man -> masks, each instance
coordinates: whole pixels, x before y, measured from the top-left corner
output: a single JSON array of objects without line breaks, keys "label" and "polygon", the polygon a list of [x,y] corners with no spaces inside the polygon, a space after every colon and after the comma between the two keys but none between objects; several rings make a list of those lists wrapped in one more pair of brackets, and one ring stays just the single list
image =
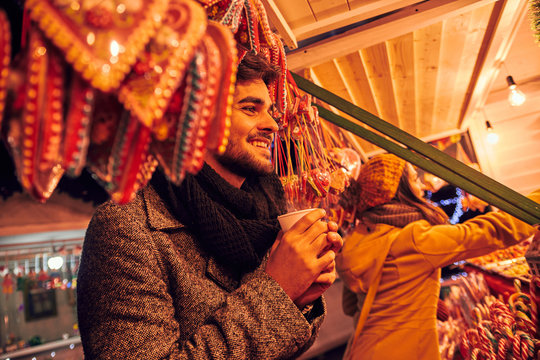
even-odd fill
[{"label": "man", "polygon": [[321,294],[335,281],[334,258],[342,243],[335,223],[323,221],[324,211],[319,209],[308,214],[287,232],[280,232],[276,217],[284,211],[284,192],[271,164],[270,145],[278,127],[269,113],[272,105],[266,86],[279,75],[262,57],[248,54],[240,64],[233,102],[229,143],[224,154],[207,153],[205,167],[195,176],[188,175],[180,186],[174,186],[158,171],[148,186],[142,190],[134,201],[124,207],[109,202],[98,209],[87,230],[78,280],[78,312],[80,332],[86,359],[279,359],[296,358],[313,343],[325,312]]}]

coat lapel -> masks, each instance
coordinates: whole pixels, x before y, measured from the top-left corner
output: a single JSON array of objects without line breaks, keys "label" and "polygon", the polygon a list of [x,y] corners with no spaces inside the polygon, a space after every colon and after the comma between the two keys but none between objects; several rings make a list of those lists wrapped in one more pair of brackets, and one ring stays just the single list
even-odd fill
[{"label": "coat lapel", "polygon": [[152,186],[148,186],[143,189],[143,197],[149,225],[152,229],[159,230],[171,230],[184,227],[167,208],[157,193]]},{"label": "coat lapel", "polygon": [[[150,227],[158,231],[171,230],[176,230],[185,227],[181,222],[177,220],[173,214],[167,208],[162,200],[152,186],[148,186],[143,189],[143,196],[148,219],[148,223]],[[239,285],[239,276],[236,276],[216,262],[214,258],[210,257],[207,262],[206,271],[206,276],[214,281],[217,285],[230,292],[236,289]]]}]

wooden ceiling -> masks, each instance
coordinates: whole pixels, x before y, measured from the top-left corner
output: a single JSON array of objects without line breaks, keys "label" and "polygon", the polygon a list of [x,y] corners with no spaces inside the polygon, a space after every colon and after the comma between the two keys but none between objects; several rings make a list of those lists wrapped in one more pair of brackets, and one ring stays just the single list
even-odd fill
[{"label": "wooden ceiling", "polygon": [[[500,80],[500,70],[527,12],[527,0],[443,0],[417,1],[369,0],[264,0],[271,23],[282,37],[289,50],[287,56],[289,69],[311,79],[312,81],[387,121],[416,136],[428,140],[463,129],[474,115],[481,111],[495,82]],[[360,139],[363,154],[378,150],[373,145]],[[530,30],[530,42],[535,43]]]}]

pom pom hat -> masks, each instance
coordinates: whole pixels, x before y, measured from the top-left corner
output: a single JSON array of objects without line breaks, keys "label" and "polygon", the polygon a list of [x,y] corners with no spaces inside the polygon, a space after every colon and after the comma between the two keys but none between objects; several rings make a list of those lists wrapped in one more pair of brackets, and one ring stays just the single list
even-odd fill
[{"label": "pom pom hat", "polygon": [[361,166],[360,174],[357,182],[360,187],[357,200],[357,212],[360,214],[369,208],[384,204],[388,202],[395,197],[399,183],[405,167],[406,162],[402,159],[392,154],[383,154],[375,156]]}]

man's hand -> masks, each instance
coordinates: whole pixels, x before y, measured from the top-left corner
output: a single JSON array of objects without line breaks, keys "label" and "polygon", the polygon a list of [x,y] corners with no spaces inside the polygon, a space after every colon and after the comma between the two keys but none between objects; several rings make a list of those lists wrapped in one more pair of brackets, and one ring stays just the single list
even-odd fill
[{"label": "man's hand", "polygon": [[330,266],[322,271],[317,278],[311,285],[295,302],[300,309],[318,299],[332,284],[336,280],[335,262],[332,262],[331,266]]},{"label": "man's hand", "polygon": [[296,304],[301,307],[315,300],[332,284],[336,277],[334,269],[336,252],[341,248],[342,240],[337,232],[337,225],[333,222],[327,223],[323,219],[325,212],[320,208],[306,215],[286,232],[279,235],[271,250],[265,271],[280,284],[283,289]]}]

